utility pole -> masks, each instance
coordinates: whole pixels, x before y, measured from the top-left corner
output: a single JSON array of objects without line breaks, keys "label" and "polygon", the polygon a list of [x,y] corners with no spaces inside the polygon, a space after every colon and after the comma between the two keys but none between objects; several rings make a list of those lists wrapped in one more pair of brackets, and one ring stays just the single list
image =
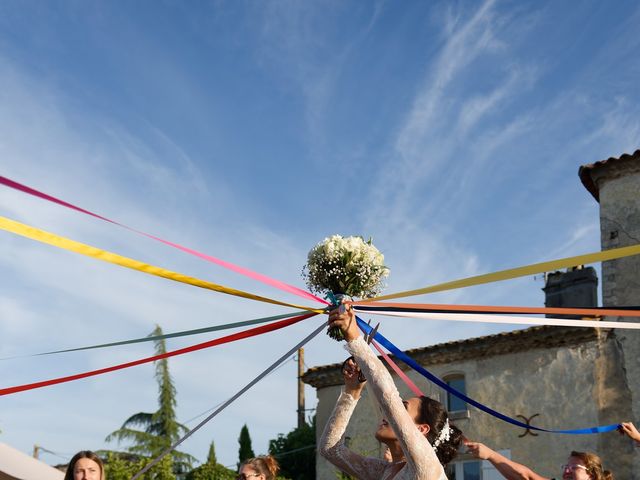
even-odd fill
[{"label": "utility pole", "polygon": [[33,458],[38,459],[39,459],[39,453],[41,452],[45,452],[50,454],[57,455],[56,453],[43,447],[36,444],[34,444],[33,451]]},{"label": "utility pole", "polygon": [[304,371],[304,349],[300,348],[298,351],[298,411],[297,409],[298,417],[298,428],[302,428],[305,424],[305,408],[304,385],[302,378]]}]

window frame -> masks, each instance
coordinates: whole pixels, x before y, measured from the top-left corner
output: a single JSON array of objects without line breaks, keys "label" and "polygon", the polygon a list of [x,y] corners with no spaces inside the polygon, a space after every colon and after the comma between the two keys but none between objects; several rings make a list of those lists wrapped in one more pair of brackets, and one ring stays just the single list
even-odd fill
[{"label": "window frame", "polygon": [[[465,418],[469,418],[469,410],[468,405],[465,401],[463,408],[455,410],[450,409],[450,399],[453,398],[458,399],[446,391],[444,391],[445,397],[444,402],[443,402],[446,407],[450,417],[454,420]],[[457,380],[463,380],[464,384],[464,390],[465,396],[467,393],[467,379],[465,373],[460,371],[454,371],[456,372],[451,372],[443,376],[442,379],[448,386],[450,381]]]}]

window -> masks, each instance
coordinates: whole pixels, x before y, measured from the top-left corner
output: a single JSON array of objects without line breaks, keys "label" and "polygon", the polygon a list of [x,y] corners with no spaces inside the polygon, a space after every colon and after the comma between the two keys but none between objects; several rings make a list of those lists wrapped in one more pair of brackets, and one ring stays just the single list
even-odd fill
[{"label": "window", "polygon": [[[446,469],[446,473],[448,480],[504,480],[504,478],[490,462],[471,459],[468,456],[462,455],[462,459],[449,464]],[[507,458],[511,459],[510,450],[499,450],[499,453]]]},{"label": "window", "polygon": [[481,465],[481,461],[468,461],[464,462],[458,462],[448,465],[446,472],[448,480],[482,480],[481,471],[482,473]]},{"label": "window", "polygon": [[[446,405],[449,412],[463,411],[467,411],[467,404],[463,400],[448,392],[447,393],[447,400]],[[466,388],[464,375],[456,375],[445,378],[445,382],[451,387],[460,392],[466,395]]]}]

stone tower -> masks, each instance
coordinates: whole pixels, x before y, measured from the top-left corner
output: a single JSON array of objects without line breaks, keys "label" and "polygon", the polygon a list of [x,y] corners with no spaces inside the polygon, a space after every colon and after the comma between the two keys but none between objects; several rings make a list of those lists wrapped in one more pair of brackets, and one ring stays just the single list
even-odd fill
[{"label": "stone tower", "polygon": [[[617,158],[611,158],[580,167],[579,172],[580,179],[585,187],[600,204],[601,250],[640,244],[640,150],[636,150],[632,155],[625,154]],[[616,388],[611,388],[616,403],[623,404],[630,402],[631,419],[636,425],[640,425],[640,331],[617,329],[608,333],[616,348],[608,353],[608,357],[618,357],[619,367],[614,369],[610,363],[603,371],[603,382],[608,384],[614,374],[620,377]],[[640,255],[629,257],[602,263],[603,306],[640,306]],[[640,478],[640,456],[636,454],[633,458],[632,478]],[[606,320],[631,321],[639,322],[640,318],[628,318],[614,317]],[[618,390],[624,386],[626,391]],[[611,358],[606,364],[615,359]]]}]

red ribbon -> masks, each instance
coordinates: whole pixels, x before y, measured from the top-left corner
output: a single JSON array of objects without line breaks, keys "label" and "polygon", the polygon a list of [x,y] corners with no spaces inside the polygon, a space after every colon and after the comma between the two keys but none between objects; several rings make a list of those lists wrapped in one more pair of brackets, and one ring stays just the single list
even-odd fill
[{"label": "red ribbon", "polygon": [[81,379],[123,369],[166,358],[204,349],[273,331],[289,326],[316,315],[316,313],[310,313],[287,319],[257,327],[216,339],[194,345],[162,354],[149,357],[100,369],[77,374],[38,382],[0,389],[0,396],[12,394],[20,392],[49,386]]}]

